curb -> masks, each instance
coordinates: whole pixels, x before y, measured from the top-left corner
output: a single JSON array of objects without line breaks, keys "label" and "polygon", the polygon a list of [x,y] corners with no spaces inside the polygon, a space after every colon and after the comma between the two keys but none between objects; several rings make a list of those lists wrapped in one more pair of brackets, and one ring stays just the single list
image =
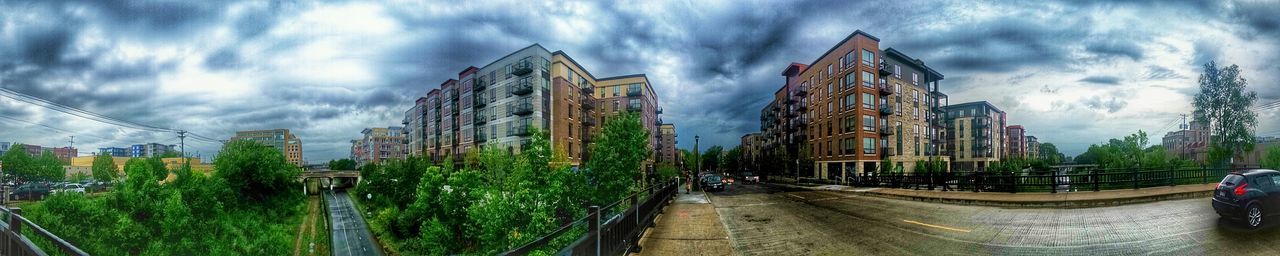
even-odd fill
[{"label": "curb", "polygon": [[911,201],[977,206],[986,206],[1008,208],[1094,208],[1146,203],[1170,200],[1201,198],[1211,197],[1214,191],[1198,191],[1116,198],[1096,199],[1043,200],[998,200],[976,199],[964,199],[903,195],[879,192],[873,189],[856,191],[852,190],[842,190],[824,189],[785,184],[765,183],[766,185],[813,191],[829,191],[842,193],[863,195],[882,198]]}]

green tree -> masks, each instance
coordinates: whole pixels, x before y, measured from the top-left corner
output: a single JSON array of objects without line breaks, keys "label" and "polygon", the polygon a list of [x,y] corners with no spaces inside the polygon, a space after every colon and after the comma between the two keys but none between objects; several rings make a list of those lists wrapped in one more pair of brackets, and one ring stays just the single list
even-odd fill
[{"label": "green tree", "polygon": [[724,153],[724,156],[721,161],[721,166],[724,166],[724,169],[729,172],[737,173],[742,171],[742,150],[739,146],[735,146],[729,150]]},{"label": "green tree", "polygon": [[1269,147],[1266,152],[1266,153],[1261,162],[1261,167],[1271,169],[1280,170],[1280,147]]},{"label": "green tree", "polygon": [[163,180],[167,178],[169,173],[167,167],[163,161],[161,157],[149,157],[151,158],[146,158],[146,162],[150,171],[153,172],[153,177],[159,180]]},{"label": "green tree", "polygon": [[1040,146],[1040,158],[1045,160],[1049,165],[1057,165],[1063,162],[1062,155],[1056,145],[1052,143],[1042,143]]},{"label": "green tree", "polygon": [[45,150],[36,161],[38,170],[32,180],[47,181],[65,180],[66,172],[63,162],[56,157],[51,151]]},{"label": "green tree", "polygon": [[682,158],[684,171],[688,171],[691,173],[695,173],[696,164],[697,159],[693,153],[689,150],[685,149],[680,149]]},{"label": "green tree", "polygon": [[721,167],[722,160],[724,151],[723,147],[717,145],[708,148],[702,152],[701,161],[702,163],[701,168],[708,171],[717,172],[723,171]]},{"label": "green tree", "polygon": [[297,183],[300,169],[286,161],[281,152],[271,147],[250,140],[236,140],[226,144],[214,163],[216,177],[226,183],[229,189],[237,194],[239,199],[254,202],[261,202],[268,201],[279,195],[290,194],[295,195],[300,194],[291,192],[300,188]]},{"label": "green tree", "polygon": [[656,168],[656,172],[659,180],[669,180],[676,177],[681,175],[681,174],[678,168],[669,163],[659,164]]},{"label": "green tree", "polygon": [[1220,69],[1215,62],[1210,62],[1203,65],[1204,72],[1199,79],[1199,91],[1194,97],[1193,105],[1195,109],[1193,113],[1195,123],[1207,125],[1211,135],[1210,142],[1209,163],[1218,166],[1225,165],[1233,156],[1252,150],[1255,144],[1254,129],[1257,124],[1257,114],[1250,109],[1257,100],[1256,92],[1246,91],[1247,81],[1242,77],[1238,66],[1234,64]]},{"label": "green tree", "polygon": [[114,161],[114,158],[106,154],[101,154],[94,158],[91,170],[93,179],[98,180],[96,181],[110,182],[114,181],[119,174],[119,170]]},{"label": "green tree", "polygon": [[331,170],[356,170],[356,162],[351,159],[336,159],[330,161],[328,165]]},{"label": "green tree", "polygon": [[17,183],[27,182],[33,175],[36,169],[33,165],[34,159],[28,153],[24,145],[15,143],[6,151],[1,160],[3,163],[3,172],[6,176],[15,178]]},{"label": "green tree", "polygon": [[606,122],[596,143],[591,147],[592,157],[587,163],[586,178],[597,190],[591,202],[598,205],[605,205],[621,199],[629,192],[636,188],[636,180],[641,172],[643,162],[650,154],[650,150],[647,145],[650,134],[642,125],[637,113],[622,113]]}]

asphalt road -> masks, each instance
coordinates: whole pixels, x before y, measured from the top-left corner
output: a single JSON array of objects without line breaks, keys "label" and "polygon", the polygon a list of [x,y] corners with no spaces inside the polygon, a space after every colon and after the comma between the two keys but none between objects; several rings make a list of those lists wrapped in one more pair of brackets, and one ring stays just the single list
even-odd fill
[{"label": "asphalt road", "polygon": [[734,184],[725,191],[711,193],[711,200],[730,235],[731,244],[737,252],[746,255],[1102,255],[1280,255],[1280,225],[1272,225],[1257,231],[1244,230],[1241,225],[1221,219],[1213,210],[1208,198],[1179,200],[1101,208],[1073,209],[1010,209],[991,207],[954,205],[879,198],[824,191],[791,191],[760,185]]},{"label": "asphalt road", "polygon": [[383,254],[369,230],[365,221],[361,215],[356,212],[356,208],[345,191],[324,190],[325,199],[328,203],[328,210],[331,223],[331,255],[336,256],[359,255],[368,255],[379,256]]}]

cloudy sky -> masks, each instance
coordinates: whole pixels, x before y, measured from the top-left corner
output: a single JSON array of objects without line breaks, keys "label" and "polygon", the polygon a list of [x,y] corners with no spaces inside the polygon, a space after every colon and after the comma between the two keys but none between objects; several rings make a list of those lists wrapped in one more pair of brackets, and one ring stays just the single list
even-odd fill
[{"label": "cloudy sky", "polygon": [[[224,140],[236,130],[290,128],[304,140],[304,157],[312,163],[348,156],[350,143],[364,127],[398,125],[412,101],[469,65],[482,65],[534,42],[552,50],[564,50],[599,76],[647,73],[665,110],[663,120],[677,124],[681,148],[692,147],[694,135],[701,135],[703,145],[736,145],[740,135],[759,130],[758,113],[784,79],[778,74],[790,62],[808,63],[850,33],[860,29],[880,38],[882,48],[892,47],[921,59],[947,77],[941,82],[952,103],[987,100],[1008,112],[1011,124],[1021,124],[1042,141],[1057,143],[1068,155],[1082,152],[1088,145],[1143,129],[1158,136],[1175,128],[1179,114],[1190,112],[1200,64],[1212,60],[1239,65],[1262,104],[1280,100],[1280,4],[1275,1],[1218,1],[1167,3],[1173,1],[1124,1],[1120,3],[1015,1],[1001,2],[953,1],[932,2],[772,1],[415,1],[384,3],[229,1],[0,1],[0,87],[54,102],[141,124],[186,130]],[[63,146],[73,134],[78,148],[93,148],[151,142],[177,143],[177,135],[103,124],[0,97],[0,141]],[[1280,135],[1280,109],[1260,112],[1259,135]],[[212,156],[219,144],[188,140],[189,150]]]}]

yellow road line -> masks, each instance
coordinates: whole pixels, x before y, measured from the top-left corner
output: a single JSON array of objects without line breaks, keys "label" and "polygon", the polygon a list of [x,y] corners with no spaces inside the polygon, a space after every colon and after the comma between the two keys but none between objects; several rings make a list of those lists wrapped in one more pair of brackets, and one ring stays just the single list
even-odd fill
[{"label": "yellow road line", "polygon": [[960,232],[968,233],[972,231],[969,230],[961,229],[949,227],[938,225],[929,224],[911,220],[905,220],[904,218],[903,222],[924,226],[929,227],[946,230]]}]

